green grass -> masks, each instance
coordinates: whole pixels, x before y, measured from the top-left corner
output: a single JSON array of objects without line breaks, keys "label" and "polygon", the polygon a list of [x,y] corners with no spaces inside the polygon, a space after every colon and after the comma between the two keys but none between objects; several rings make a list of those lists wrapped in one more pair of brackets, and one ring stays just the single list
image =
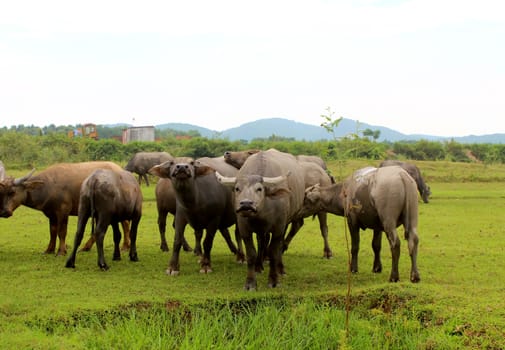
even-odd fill
[{"label": "green grass", "polygon": [[[505,348],[505,218],[502,214],[505,208],[504,166],[490,166],[432,162],[420,165],[433,192],[430,204],[419,204],[419,229],[420,240],[418,262],[422,282],[414,285],[408,281],[410,265],[406,243],[402,242],[399,283],[387,283],[391,264],[389,248],[384,239],[382,256],[384,269],[382,274],[372,274],[371,231],[362,232],[358,274],[352,276],[351,307],[349,337],[345,335],[345,310],[347,271],[347,255],[344,234],[346,227],[342,217],[329,216],[330,236],[334,259],[322,259],[323,245],[316,221],[308,219],[284,256],[287,273],[282,279],[280,288],[267,289],[267,273],[259,275],[257,292],[242,291],[246,266],[237,264],[220,235],[216,236],[212,256],[213,274],[200,274],[197,260],[192,253],[181,252],[181,274],[175,277],[164,274],[170,255],[160,251],[153,186],[143,188],[145,198],[138,240],[139,263],[130,262],[125,252],[121,261],[112,261],[112,233],[107,233],[105,251],[110,270],[104,273],[98,269],[96,251],[78,253],[75,270],[64,268],[66,258],[42,254],[49,240],[48,220],[39,212],[25,207],[18,208],[11,219],[0,219],[0,348],[77,349],[129,348],[133,349],[256,348],[274,349],[283,348],[420,349]],[[72,245],[77,218],[70,218],[68,244]],[[346,163],[350,169],[362,166],[365,162]],[[168,226],[168,240],[173,241],[173,230]],[[192,243],[192,232],[188,229],[187,236]]]}]

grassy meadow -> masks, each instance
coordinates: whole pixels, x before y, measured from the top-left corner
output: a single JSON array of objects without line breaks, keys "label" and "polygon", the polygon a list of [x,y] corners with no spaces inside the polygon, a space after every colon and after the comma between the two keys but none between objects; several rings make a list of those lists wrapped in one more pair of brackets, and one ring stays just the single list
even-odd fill
[{"label": "grassy meadow", "polygon": [[[113,246],[111,229],[106,236],[105,254],[110,269],[104,273],[98,269],[96,249],[78,253],[75,270],[64,268],[66,257],[42,254],[49,242],[49,224],[43,213],[24,207],[17,208],[12,218],[0,220],[0,348],[41,349],[164,349],[168,348],[271,349],[505,349],[505,177],[505,165],[493,165],[440,162],[417,162],[432,191],[430,204],[419,203],[419,245],[418,264],[422,281],[418,284],[409,283],[410,262],[406,242],[402,241],[399,283],[388,283],[391,262],[388,241],[383,239],[383,273],[371,273],[373,258],[370,231],[362,231],[358,274],[352,275],[348,335],[346,331],[347,259],[345,221],[340,217],[329,215],[329,234],[334,256],[331,260],[322,259],[323,243],[317,222],[308,218],[283,257],[287,274],[282,278],[280,288],[267,289],[267,272],[258,276],[258,291],[243,292],[246,266],[236,263],[220,234],[216,235],[212,255],[213,272],[207,275],[199,273],[199,265],[193,253],[181,252],[181,274],[169,277],[164,272],[171,254],[160,251],[154,186],[142,186],[144,201],[138,239],[139,262],[130,262],[125,251],[121,261],[112,261]],[[376,165],[361,161],[347,161],[343,163],[331,162],[328,167],[337,179],[364,165]],[[70,217],[67,243],[71,250],[76,226],[76,217]],[[174,230],[169,225],[166,238],[172,243]],[[190,244],[194,242],[191,229],[186,229],[186,236]],[[24,175],[23,171],[14,171],[11,176]]]}]

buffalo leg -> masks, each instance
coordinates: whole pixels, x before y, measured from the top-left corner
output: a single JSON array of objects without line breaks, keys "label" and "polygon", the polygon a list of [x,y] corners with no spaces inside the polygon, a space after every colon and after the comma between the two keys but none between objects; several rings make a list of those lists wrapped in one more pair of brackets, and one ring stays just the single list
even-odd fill
[{"label": "buffalo leg", "polygon": [[117,222],[116,222],[111,223],[111,224],[113,232],[114,248],[113,259],[115,261],[121,260],[120,245],[121,237],[121,233],[119,229],[119,226]]},{"label": "buffalo leg", "polygon": [[348,226],[349,228],[351,240],[351,264],[350,268],[352,273],[357,273],[358,271],[358,257],[360,241],[360,231],[359,227],[354,225],[350,222],[349,222]]},{"label": "buffalo leg", "polygon": [[172,253],[166,273],[169,275],[177,275],[180,271],[180,267],[179,256],[184,236],[184,230],[186,223],[185,219],[176,212],[175,221],[175,233]]},{"label": "buffalo leg", "polygon": [[60,223],[57,226],[57,232],[59,240],[59,246],[58,250],[57,255],[66,255],[67,250],[66,243],[66,238],[68,222],[68,215],[65,215],[57,221]]},{"label": "buffalo leg", "polygon": [[410,278],[411,282],[416,283],[420,281],[420,276],[419,272],[417,268],[417,257],[418,243],[419,239],[417,233],[415,229],[411,229],[409,233],[408,234],[408,243],[409,253],[411,260],[411,269]]},{"label": "buffalo leg", "polygon": [[235,239],[237,244],[237,248],[236,261],[239,263],[244,263],[245,261],[245,256],[243,248],[242,239],[240,235],[240,233],[236,225],[235,227],[235,232],[234,230],[235,235]]},{"label": "buffalo leg", "polygon": [[108,225],[102,224],[101,220],[97,220],[97,225],[95,233],[96,237],[96,242],[98,258],[98,265],[101,270],[105,271],[109,269],[109,267],[106,263],[104,253],[104,239],[107,228]]},{"label": "buffalo leg", "polygon": [[283,252],[287,251],[288,248],[290,243],[296,234],[304,224],[304,220],[302,219],[298,219],[298,220],[291,222],[290,228],[288,233],[284,239],[283,241],[282,250]]},{"label": "buffalo leg", "polygon": [[[195,229],[194,231],[195,239],[195,244],[194,255],[198,256],[202,256],[203,254],[202,245],[201,245],[203,234],[203,230],[199,229]],[[183,235],[182,240],[184,240],[184,236]]]},{"label": "buffalo leg", "polygon": [[[78,221],[77,230],[75,235],[73,248],[71,254],[67,260],[65,266],[68,268],[75,268],[75,262],[77,250],[81,243],[83,238],[86,225],[89,218],[89,212],[84,215],[79,216]],[[81,213],[84,214],[84,208]]]},{"label": "buffalo leg", "polygon": [[[254,242],[252,237],[252,233],[245,235],[241,235],[245,246],[246,251],[247,267],[247,272],[246,281],[244,287],[245,290],[256,290],[257,286],[256,275],[257,264],[258,262],[256,250],[254,246]],[[258,251],[263,248],[259,244]],[[260,235],[260,233],[257,234]]]},{"label": "buffalo leg", "polygon": [[165,252],[169,251],[168,245],[166,239],[166,224],[168,212],[158,211],[158,218],[157,222],[160,235],[160,249]]},{"label": "buffalo leg", "polygon": [[137,262],[138,260],[138,256],[136,247],[136,243],[138,231],[138,228],[140,220],[140,214],[139,216],[134,218],[131,222],[130,239],[129,257],[131,262],[132,261]]},{"label": "buffalo leg", "polygon": [[386,225],[384,225],[388,240],[390,245],[392,258],[392,265],[391,272],[389,280],[391,282],[399,282],[399,273],[398,268],[400,253],[400,240],[397,234],[396,228],[390,228],[394,226],[389,226],[389,230]]},{"label": "buffalo leg", "polygon": [[235,256],[238,252],[236,245],[233,242],[231,238],[231,236],[228,229],[226,228],[220,229],[220,231],[221,234],[225,240],[231,252],[232,252]]},{"label": "buffalo leg", "polygon": [[380,254],[381,250],[382,236],[382,230],[374,230],[373,235],[372,243],[372,247],[374,254],[373,272],[378,273],[382,272],[382,266]]},{"label": "buffalo leg", "polygon": [[[216,228],[207,228],[205,238],[203,244],[203,255],[200,263],[201,267],[200,272],[203,273],[208,273],[212,272],[211,263],[211,252],[215,235],[215,234],[217,230]],[[229,237],[229,232],[228,235]]]},{"label": "buffalo leg", "polygon": [[269,256],[270,260],[269,279],[268,286],[272,288],[276,287],[279,283],[279,279],[280,271],[283,272],[282,256],[283,232],[282,230],[280,233],[273,233],[268,249]]},{"label": "buffalo leg", "polygon": [[55,252],[56,246],[56,242],[58,234],[58,223],[56,218],[49,218],[50,228],[50,240],[47,248],[44,253],[45,254],[50,254]]},{"label": "buffalo leg", "polygon": [[143,174],[141,175],[144,180],[146,184],[146,186],[149,186],[149,182],[147,174]]},{"label": "buffalo leg", "polygon": [[80,250],[81,251],[89,251],[95,242],[95,237],[96,236],[92,235],[91,236],[85,244]]},{"label": "buffalo leg", "polygon": [[317,214],[318,218],[321,235],[323,239],[324,244],[323,255],[324,258],[331,258],[333,255],[328,239],[328,232],[327,217],[327,213],[325,212],[320,212]]},{"label": "buffalo leg", "polygon": [[130,225],[128,220],[123,220],[125,221],[121,221],[121,223],[123,231],[123,244],[121,250],[126,251],[128,251],[130,247]]}]

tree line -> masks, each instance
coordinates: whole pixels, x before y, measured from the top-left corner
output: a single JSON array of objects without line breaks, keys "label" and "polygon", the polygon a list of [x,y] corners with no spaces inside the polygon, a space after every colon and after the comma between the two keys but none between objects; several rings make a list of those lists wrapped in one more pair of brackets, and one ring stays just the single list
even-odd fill
[{"label": "tree line", "polygon": [[67,132],[71,127],[64,128],[44,129],[33,127],[13,127],[9,128],[0,128],[0,159],[11,168],[43,167],[60,162],[75,162],[97,160],[111,160],[122,164],[127,162],[138,151],[165,151],[175,156],[188,156],[196,158],[203,156],[219,156],[228,150],[264,149],[273,148],[294,154],[318,155],[328,160],[365,159],[371,160],[392,159],[423,160],[439,160],[465,162],[505,163],[505,144],[463,144],[453,141],[429,141],[425,140],[392,142],[378,142],[371,132],[354,134],[332,140],[302,141],[273,135],[268,138],[260,138],[249,141],[231,141],[227,139],[202,137],[196,132],[185,133],[173,130],[167,130],[157,133],[155,142],[133,142],[123,145],[114,134],[119,130],[109,130],[110,136],[105,138],[106,133],[99,130],[101,136],[99,140],[67,137]]}]

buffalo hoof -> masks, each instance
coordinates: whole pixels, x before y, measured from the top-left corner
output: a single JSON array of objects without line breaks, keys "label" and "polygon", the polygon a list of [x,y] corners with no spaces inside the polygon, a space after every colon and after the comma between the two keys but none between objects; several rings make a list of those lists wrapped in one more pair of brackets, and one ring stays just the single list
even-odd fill
[{"label": "buffalo hoof", "polygon": [[200,270],[200,273],[204,274],[211,273],[212,271],[211,267],[209,266],[204,266],[206,267],[202,267]]},{"label": "buffalo hoof", "polygon": [[416,283],[420,282],[420,275],[418,273],[414,273],[413,275],[412,273],[410,280],[412,283]]},{"label": "buffalo hoof", "polygon": [[137,262],[139,261],[137,254],[136,253],[132,255],[130,255],[130,261]]},{"label": "buffalo hoof", "polygon": [[399,282],[399,277],[395,277],[391,276],[389,280],[389,282],[390,282],[394,283]]},{"label": "buffalo hoof", "polygon": [[327,250],[329,251],[324,251],[323,256],[323,258],[330,259],[333,257],[333,254],[331,250]]},{"label": "buffalo hoof", "polygon": [[168,252],[169,250],[168,246],[165,244],[166,245],[161,244],[160,246],[160,250],[164,252]]},{"label": "buffalo hoof", "polygon": [[104,263],[105,264],[99,264],[99,268],[103,271],[105,271],[109,270],[109,266],[108,265]]},{"label": "buffalo hoof", "polygon": [[256,291],[256,287],[257,287],[255,282],[253,283],[246,283],[244,286],[244,290],[249,291]]},{"label": "buffalo hoof", "polygon": [[121,256],[119,255],[115,256],[113,256],[113,261],[120,261],[121,260]]},{"label": "buffalo hoof", "polygon": [[381,273],[382,271],[382,266],[374,266],[372,272],[375,273]]},{"label": "buffalo hoof", "polygon": [[194,249],[190,246],[185,244],[183,244],[183,250],[187,252],[192,252],[193,250]]},{"label": "buffalo hoof", "polygon": [[171,268],[169,268],[165,271],[166,273],[166,274],[171,276],[175,276],[179,275],[180,271],[179,270],[175,270]]},{"label": "buffalo hoof", "polygon": [[71,261],[67,261],[65,267],[68,268],[75,268],[75,263]]},{"label": "buffalo hoof", "polygon": [[242,254],[237,254],[236,257],[236,262],[239,264],[245,264],[246,262],[245,256]]}]

